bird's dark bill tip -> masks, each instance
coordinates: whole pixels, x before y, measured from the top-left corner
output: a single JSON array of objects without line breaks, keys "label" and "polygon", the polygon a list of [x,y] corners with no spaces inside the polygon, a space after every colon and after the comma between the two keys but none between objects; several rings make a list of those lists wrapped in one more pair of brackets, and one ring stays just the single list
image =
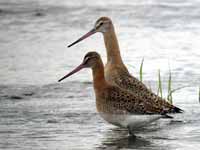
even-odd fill
[{"label": "bird's dark bill tip", "polygon": [[183,113],[185,111],[177,107],[174,107],[174,112],[177,113]]},{"label": "bird's dark bill tip", "polygon": [[56,82],[61,82],[63,80],[61,79],[60,79]]},{"label": "bird's dark bill tip", "polygon": [[67,46],[69,48],[73,45],[71,44]]}]

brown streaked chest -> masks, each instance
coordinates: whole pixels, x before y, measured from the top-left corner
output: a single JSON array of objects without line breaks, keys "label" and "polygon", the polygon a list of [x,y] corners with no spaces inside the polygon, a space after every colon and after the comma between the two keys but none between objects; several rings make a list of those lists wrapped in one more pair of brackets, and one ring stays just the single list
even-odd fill
[{"label": "brown streaked chest", "polygon": [[95,92],[96,98],[96,107],[98,112],[105,113],[113,113],[114,109],[113,108],[113,104],[112,106],[113,99],[110,98],[109,94],[112,94],[112,91],[109,90],[109,88],[105,88],[105,89],[101,91],[97,91]]}]

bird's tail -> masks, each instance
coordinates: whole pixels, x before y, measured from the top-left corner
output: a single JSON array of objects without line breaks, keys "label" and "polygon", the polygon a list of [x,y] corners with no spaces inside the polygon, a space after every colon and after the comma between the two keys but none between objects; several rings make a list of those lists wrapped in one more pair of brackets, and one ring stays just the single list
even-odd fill
[{"label": "bird's tail", "polygon": [[166,118],[171,119],[174,117],[168,115],[169,112],[169,114],[172,113],[180,113],[185,112],[183,110],[175,106],[172,106],[174,107],[169,110],[163,110],[162,114],[161,112],[162,118]]},{"label": "bird's tail", "polygon": [[175,106],[174,106],[172,110],[173,113],[182,113],[185,112],[181,109]]}]

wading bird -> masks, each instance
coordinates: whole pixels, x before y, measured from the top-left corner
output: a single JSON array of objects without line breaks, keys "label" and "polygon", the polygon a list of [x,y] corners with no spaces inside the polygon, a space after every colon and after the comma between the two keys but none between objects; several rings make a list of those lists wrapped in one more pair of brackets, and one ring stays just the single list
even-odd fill
[{"label": "wading bird", "polygon": [[163,100],[159,100],[155,101],[143,95],[136,95],[115,85],[111,84],[105,80],[103,63],[100,56],[97,52],[90,52],[85,55],[82,63],[76,68],[72,71],[60,79],[59,82],[77,72],[84,68],[91,68],[93,76],[93,83],[96,99],[96,107],[101,117],[102,117],[108,122],[117,126],[128,128],[130,133],[133,134],[134,129],[148,124],[163,117],[172,118],[172,117],[167,115],[167,113],[181,113],[182,110],[172,105],[168,104],[166,105]]},{"label": "wading bird", "polygon": [[91,30],[76,41],[69,45],[68,47],[70,47],[79,42],[94,34],[100,31],[103,35],[107,54],[107,62],[105,66],[105,77],[106,81],[114,85],[114,84],[122,88],[127,90],[133,94],[137,96],[141,95],[142,96],[147,97],[145,98],[148,102],[153,100],[156,102],[163,100],[163,103],[165,103],[165,105],[170,105],[167,101],[157,95],[147,88],[146,85],[130,74],[123,62],[120,54],[120,50],[114,27],[112,22],[110,18],[106,17],[100,17],[96,22],[93,29]]}]

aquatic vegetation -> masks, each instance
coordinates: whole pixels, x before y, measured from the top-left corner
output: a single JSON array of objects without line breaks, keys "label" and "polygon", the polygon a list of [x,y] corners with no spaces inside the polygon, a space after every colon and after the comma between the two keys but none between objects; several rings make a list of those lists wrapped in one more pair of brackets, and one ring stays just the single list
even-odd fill
[{"label": "aquatic vegetation", "polygon": [[140,80],[142,83],[143,79],[143,67],[144,57],[141,62],[140,69]]},{"label": "aquatic vegetation", "polygon": [[199,104],[200,102],[200,88],[199,86],[199,91],[198,95],[199,99]]},{"label": "aquatic vegetation", "polygon": [[159,92],[162,99],[163,97],[162,88],[162,84],[160,72],[160,68],[158,71],[158,86],[157,95],[159,95]]},{"label": "aquatic vegetation", "polygon": [[[189,86],[185,86],[179,87],[175,89],[172,89],[172,75],[170,67],[169,68],[168,86],[168,93],[166,99],[170,104],[173,104],[173,95],[172,95],[173,93],[186,87],[190,87]],[[158,94],[161,98],[165,98],[163,96],[163,90],[161,77],[160,70],[159,68],[158,73],[158,83],[157,96]],[[139,76],[141,82],[143,82],[143,70],[144,58],[143,58],[140,65]],[[199,103],[200,101],[200,86],[199,88]],[[152,92],[152,89],[150,83],[149,84],[149,88]]]},{"label": "aquatic vegetation", "polygon": [[158,69],[158,86],[157,95],[160,95],[161,98],[163,98],[162,89],[162,83],[160,73],[160,69]]},{"label": "aquatic vegetation", "polygon": [[168,85],[168,94],[167,99],[171,105],[173,103],[172,100],[173,99],[172,96],[172,81],[171,70],[169,66],[169,72]]}]

